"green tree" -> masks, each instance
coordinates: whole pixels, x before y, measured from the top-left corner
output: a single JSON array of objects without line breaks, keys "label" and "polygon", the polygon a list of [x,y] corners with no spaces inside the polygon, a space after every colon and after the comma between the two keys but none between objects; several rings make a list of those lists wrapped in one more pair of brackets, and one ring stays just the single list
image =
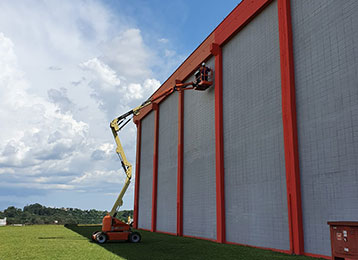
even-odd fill
[{"label": "green tree", "polygon": [[[4,212],[0,212],[0,218],[7,217],[8,224],[53,224],[56,220],[60,224],[98,224],[102,223],[102,219],[108,213],[105,211],[99,211],[94,209],[88,210],[83,210],[75,208],[52,208],[43,206],[38,203],[28,205],[21,209],[16,208],[12,206],[7,208]],[[117,213],[117,218],[123,221],[127,221],[128,217],[129,216],[133,217],[133,210],[125,210]]]}]

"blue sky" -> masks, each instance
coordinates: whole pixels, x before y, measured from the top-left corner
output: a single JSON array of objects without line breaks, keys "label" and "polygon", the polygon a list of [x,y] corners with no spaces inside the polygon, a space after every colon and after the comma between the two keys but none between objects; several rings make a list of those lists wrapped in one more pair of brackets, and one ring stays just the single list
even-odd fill
[{"label": "blue sky", "polygon": [[[115,153],[114,141],[108,126],[112,119],[139,104],[158,88],[167,78],[231,11],[240,1],[204,1],[183,1],[145,0],[122,1],[118,0],[88,1],[25,1],[16,0],[0,2],[0,82],[0,118],[1,122],[0,145],[0,211],[12,205],[18,207],[37,202],[47,206],[60,207],[94,208],[104,210],[110,210],[123,185],[124,176]],[[120,134],[129,162],[135,163],[136,129],[132,122]],[[133,181],[124,199],[123,209],[133,209],[134,185]]]}]

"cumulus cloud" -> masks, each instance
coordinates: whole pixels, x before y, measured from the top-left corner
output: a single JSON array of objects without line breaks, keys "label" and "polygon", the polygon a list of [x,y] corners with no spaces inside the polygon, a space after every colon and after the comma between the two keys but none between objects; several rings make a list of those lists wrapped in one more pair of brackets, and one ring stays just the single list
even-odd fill
[{"label": "cumulus cloud", "polygon": [[[91,193],[98,192],[103,201],[94,202],[93,207],[110,207],[114,200],[101,197],[105,191],[114,194],[121,189],[124,179],[116,153],[112,134],[109,128],[109,121],[143,102],[161,85],[151,68],[166,70],[173,68],[177,55],[173,52],[166,56],[161,47],[156,50],[150,49],[143,38],[141,30],[127,22],[125,15],[119,13],[115,14],[99,1],[48,1],[0,1],[1,14],[0,19],[0,100],[0,118],[1,122],[0,141],[0,191],[0,201],[17,201],[21,203],[30,203],[19,197],[21,190],[36,201],[40,201],[47,196],[61,192],[61,197],[69,199],[61,204],[65,206],[76,197],[78,192]],[[129,161],[135,162],[136,132],[135,124],[130,124],[119,134]],[[131,186],[124,206],[130,209],[133,205],[133,188]],[[158,36],[159,43],[166,44],[168,40]],[[165,57],[165,62],[161,61],[160,57]]]},{"label": "cumulus cloud", "polygon": [[101,61],[97,58],[94,58],[82,63],[79,65],[81,69],[88,70],[93,76],[93,80],[97,82],[96,87],[100,87],[103,91],[113,91],[117,88],[116,87],[120,85],[120,80],[117,76],[116,72],[107,65]]},{"label": "cumulus cloud", "polygon": [[88,125],[81,121],[76,121],[70,113],[61,113],[59,107],[43,98],[29,93],[29,84],[24,76],[24,74],[18,66],[16,56],[13,50],[14,45],[11,40],[0,33],[0,51],[2,59],[0,59],[0,97],[2,101],[0,104],[0,111],[8,111],[5,113],[0,113],[0,118],[1,122],[6,122],[4,129],[0,134],[1,139],[0,148],[0,167],[26,167],[40,164],[44,161],[49,160],[59,160],[71,155],[80,146],[84,144],[88,129]]},{"label": "cumulus cloud", "polygon": [[94,150],[91,155],[91,159],[95,161],[109,159],[113,154],[114,149],[115,151],[115,146],[112,144],[106,143],[102,145],[99,148]]},{"label": "cumulus cloud", "polygon": [[118,171],[107,171],[95,170],[97,171],[88,172],[84,172],[81,176],[74,178],[71,182],[71,183],[81,185],[79,186],[93,187],[98,186],[98,183],[101,183],[102,185],[107,183],[110,188],[111,184],[123,184],[125,179],[119,177]]},{"label": "cumulus cloud", "polygon": [[[139,74],[136,78],[132,76],[134,75],[122,73],[123,76],[119,76],[114,69],[99,58],[93,58],[80,64],[79,67],[88,73],[87,77],[89,78],[88,86],[91,86],[91,96],[96,99],[99,107],[101,109],[108,115],[108,118],[113,118],[119,114],[123,113],[133,107],[135,107],[148,97],[160,86],[160,82],[158,80],[151,78],[143,78],[143,75]],[[113,115],[113,111],[116,111],[117,115]]]},{"label": "cumulus cloud", "polygon": [[[66,88],[48,90],[48,99],[31,93],[31,84],[26,78],[24,73],[19,66],[14,50],[14,43],[2,33],[0,33],[0,77],[0,97],[3,101],[0,105],[0,120],[5,123],[0,134],[0,173],[2,177],[1,190],[7,190],[7,195],[19,196],[18,191],[26,187],[26,194],[47,194],[36,190],[71,190],[88,187],[81,184],[76,186],[76,181],[87,167],[81,165],[81,161],[86,160],[86,165],[91,163],[90,158],[86,157],[86,151],[90,150],[103,152],[103,159],[109,158],[109,154],[113,151],[114,145],[107,143],[101,144],[101,140],[94,140],[88,137],[90,125],[82,121],[74,119],[71,109],[75,105],[67,96]],[[91,167],[96,166],[92,163]]]},{"label": "cumulus cloud", "polygon": [[74,107],[74,103],[68,98],[67,94],[67,90],[66,88],[65,88],[58,89],[49,89],[47,93],[50,100],[60,108],[60,111],[64,113],[72,111]]},{"label": "cumulus cloud", "polygon": [[151,77],[150,65],[151,59],[155,57],[153,57],[154,53],[144,44],[141,32],[138,28],[129,28],[119,35],[115,37],[104,46],[103,61],[116,71],[120,71],[122,75],[136,83],[140,82],[149,77]]}]

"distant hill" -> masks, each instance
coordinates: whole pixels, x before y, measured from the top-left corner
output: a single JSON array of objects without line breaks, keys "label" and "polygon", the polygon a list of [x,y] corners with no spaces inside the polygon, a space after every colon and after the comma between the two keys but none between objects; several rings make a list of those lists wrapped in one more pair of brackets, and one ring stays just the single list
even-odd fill
[{"label": "distant hill", "polygon": [[[37,203],[26,206],[22,209],[13,207],[14,206],[9,207],[3,211],[0,211],[0,218],[7,218],[7,223],[10,224],[77,224],[98,224],[102,223],[102,218],[108,213],[105,211],[101,211],[92,209],[90,210],[83,210],[75,208],[56,208],[46,207]],[[124,210],[117,213],[117,218],[123,220],[127,222],[128,216],[133,217],[133,210]]]}]

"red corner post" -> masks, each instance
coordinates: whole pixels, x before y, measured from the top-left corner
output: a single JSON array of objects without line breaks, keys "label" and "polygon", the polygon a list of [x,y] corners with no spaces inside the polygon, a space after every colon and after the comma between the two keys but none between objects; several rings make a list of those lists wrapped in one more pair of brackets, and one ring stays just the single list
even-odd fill
[{"label": "red corner post", "polygon": [[133,215],[134,221],[133,225],[136,230],[138,227],[138,214],[139,194],[139,190],[140,170],[140,164],[141,144],[141,121],[140,120],[136,121],[135,122],[135,123],[137,127],[137,135],[136,154],[136,167],[135,182],[135,186],[134,205],[134,217]]},{"label": "red corner post", "polygon": [[183,132],[184,108],[184,94],[183,90],[179,90],[178,100],[178,154],[177,177],[177,236],[183,236],[183,140],[184,136]]},{"label": "red corner post", "polygon": [[217,223],[217,242],[221,243],[225,243],[226,238],[225,231],[225,201],[224,178],[224,164],[223,123],[223,96],[222,73],[223,67],[222,58],[222,52],[221,48],[218,44],[212,43],[210,52],[215,56],[215,135],[216,157],[216,201]]},{"label": "red corner post", "polygon": [[303,236],[302,215],[300,177],[299,164],[298,149],[297,126],[295,92],[294,65],[292,38],[292,28],[291,19],[290,0],[278,0],[278,13],[279,31],[280,53],[281,75],[282,101],[283,130],[284,134],[285,165],[286,169],[287,195],[288,209],[289,225],[290,241],[290,249],[291,253],[299,255],[304,254],[304,243]]},{"label": "red corner post", "polygon": [[154,142],[153,163],[153,174],[152,195],[152,220],[151,231],[154,232],[156,231],[157,210],[157,189],[158,169],[158,144],[159,124],[159,108],[158,104],[153,104],[153,109],[155,112],[155,119],[154,125],[155,123],[154,130]]}]

